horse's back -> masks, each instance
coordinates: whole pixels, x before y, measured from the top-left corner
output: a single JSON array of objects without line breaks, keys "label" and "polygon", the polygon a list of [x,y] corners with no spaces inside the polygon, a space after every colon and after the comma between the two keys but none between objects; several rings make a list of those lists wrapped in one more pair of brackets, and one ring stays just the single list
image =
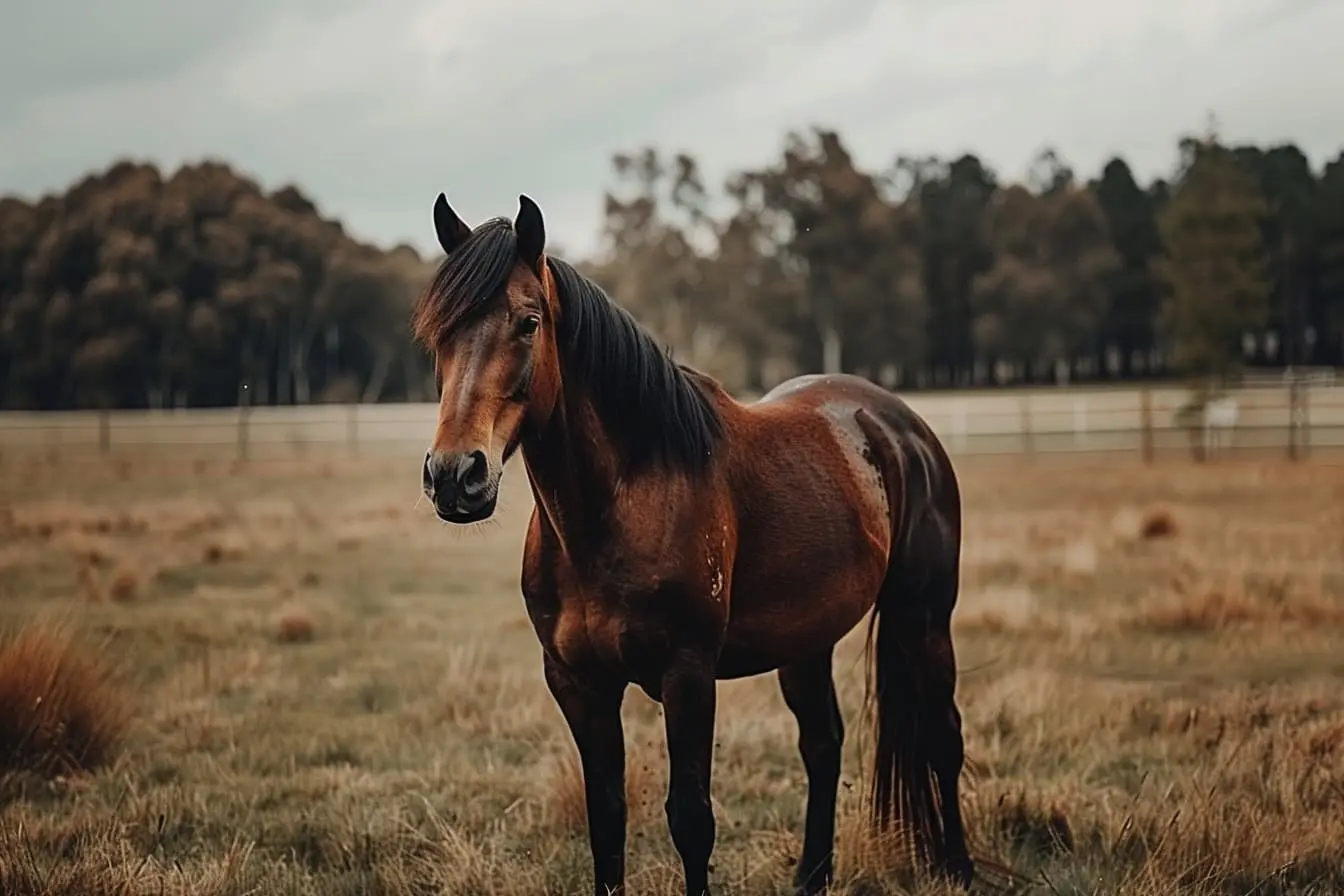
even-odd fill
[{"label": "horse's back", "polygon": [[880,485],[893,533],[901,535],[909,545],[913,530],[927,522],[934,540],[923,540],[924,548],[958,554],[961,528],[961,494],[954,467],[940,439],[926,421],[899,396],[862,377],[845,374],[812,374],[787,380],[761,398],[753,407],[764,416],[809,414],[826,419],[833,429],[842,455],[852,460],[861,456],[869,470],[877,473],[876,482],[862,472],[857,475],[867,494]]},{"label": "horse's back", "polygon": [[743,408],[733,445],[734,502],[737,508],[738,537],[728,654],[739,644],[744,654],[767,656],[794,655],[805,645],[837,640],[868,612],[887,573],[911,474],[918,475],[921,490],[940,474],[922,467],[937,463],[941,448],[927,446],[932,431],[897,396],[862,378],[844,375],[810,375],[787,381]]},{"label": "horse's back", "polygon": [[783,419],[798,414],[812,413],[842,428],[848,434],[863,429],[853,421],[861,408],[879,422],[891,441],[905,451],[918,453],[934,466],[950,468],[950,462],[938,438],[926,421],[897,395],[864,378],[848,374],[807,374],[786,380],[748,406],[749,412],[763,419]]}]

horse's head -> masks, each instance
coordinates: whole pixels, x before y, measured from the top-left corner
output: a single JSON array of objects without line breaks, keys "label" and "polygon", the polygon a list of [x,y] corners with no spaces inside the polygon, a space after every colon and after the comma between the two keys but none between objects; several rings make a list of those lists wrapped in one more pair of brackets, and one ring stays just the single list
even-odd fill
[{"label": "horse's head", "polygon": [[441,520],[466,524],[488,518],[495,509],[503,465],[517,448],[528,427],[542,425],[557,403],[560,385],[556,324],[559,310],[544,253],[546,232],[539,207],[523,195],[515,221],[495,218],[472,230],[463,222],[440,193],[432,209],[437,238],[447,256],[415,311],[415,336],[433,353],[435,379],[439,394],[438,423],[423,465],[423,486]]}]

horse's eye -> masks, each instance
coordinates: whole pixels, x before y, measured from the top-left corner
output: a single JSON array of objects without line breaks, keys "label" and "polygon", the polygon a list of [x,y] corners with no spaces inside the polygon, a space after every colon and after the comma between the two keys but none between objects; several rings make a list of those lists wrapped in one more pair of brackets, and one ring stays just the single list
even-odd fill
[{"label": "horse's eye", "polygon": [[520,333],[525,336],[533,335],[538,329],[541,322],[539,316],[530,314],[524,317],[520,323]]}]

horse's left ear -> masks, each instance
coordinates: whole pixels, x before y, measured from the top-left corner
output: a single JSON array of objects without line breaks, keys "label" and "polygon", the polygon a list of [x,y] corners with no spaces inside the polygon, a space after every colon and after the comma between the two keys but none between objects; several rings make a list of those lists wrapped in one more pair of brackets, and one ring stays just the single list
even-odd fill
[{"label": "horse's left ear", "polygon": [[462,220],[447,202],[445,193],[439,192],[433,207],[433,217],[436,235],[445,254],[450,254],[471,236],[471,229]]},{"label": "horse's left ear", "polygon": [[542,213],[536,203],[523,193],[519,195],[519,210],[514,222],[514,227],[517,237],[518,255],[540,277],[542,259],[545,246],[545,229]]}]

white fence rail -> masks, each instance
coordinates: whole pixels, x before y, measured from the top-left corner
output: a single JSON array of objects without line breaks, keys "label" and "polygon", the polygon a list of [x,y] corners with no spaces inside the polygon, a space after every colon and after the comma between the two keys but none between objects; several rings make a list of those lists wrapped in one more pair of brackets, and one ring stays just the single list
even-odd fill
[{"label": "white fence rail", "polygon": [[[421,451],[431,437],[437,413],[434,404],[390,404],[196,409],[171,411],[53,412],[0,412],[0,455],[34,452],[46,453],[183,451],[189,454],[227,452],[238,458],[302,457],[312,453],[336,451],[358,456]],[[1178,413],[1191,397],[1184,387],[1060,388],[951,393],[915,393],[902,397],[928,421],[954,454],[1001,454],[1104,451],[1141,453],[1190,448],[1193,435]],[[1283,386],[1259,386],[1228,393],[1236,407],[1209,414],[1206,433],[1194,436],[1223,450],[1251,449],[1288,451],[1293,439],[1306,448],[1344,448],[1344,386],[1321,386],[1300,390],[1296,416],[1289,390]]]}]

